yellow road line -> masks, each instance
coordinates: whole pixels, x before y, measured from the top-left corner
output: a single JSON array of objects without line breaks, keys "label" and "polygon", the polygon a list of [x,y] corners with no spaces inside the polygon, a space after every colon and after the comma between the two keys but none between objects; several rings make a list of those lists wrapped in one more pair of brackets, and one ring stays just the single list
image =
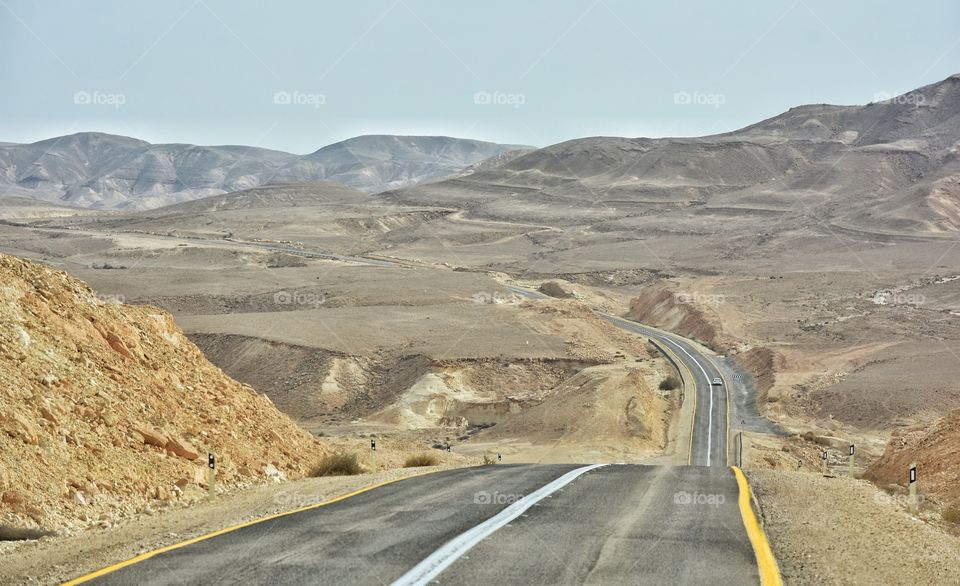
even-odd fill
[{"label": "yellow road line", "polygon": [[739,488],[739,497],[738,501],[743,522],[755,554],[760,576],[761,586],[782,586],[783,583],[777,563],[765,533],[760,525],[752,507],[750,486],[745,476],[740,468],[732,466]]},{"label": "yellow road line", "polygon": [[63,583],[63,586],[72,586],[84,583],[94,579],[146,560],[163,553],[178,549],[228,533],[250,526],[283,517],[329,505],[378,488],[412,478],[423,476],[439,472],[439,470],[433,470],[395,479],[380,482],[322,502],[250,521],[198,536],[188,540],[143,553],[131,558]]}]

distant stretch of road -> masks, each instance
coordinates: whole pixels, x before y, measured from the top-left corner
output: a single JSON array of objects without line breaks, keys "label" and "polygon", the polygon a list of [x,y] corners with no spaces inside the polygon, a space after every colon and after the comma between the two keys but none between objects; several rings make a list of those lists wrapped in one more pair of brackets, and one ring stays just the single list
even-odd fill
[{"label": "distant stretch of road", "polygon": [[[726,382],[716,365],[700,352],[695,345],[683,337],[609,314],[597,311],[597,315],[619,328],[651,338],[661,345],[667,347],[678,360],[682,361],[693,377],[693,381],[686,381],[696,392],[696,407],[693,424],[690,464],[700,466],[727,467],[728,412],[725,386]],[[508,285],[508,289],[519,295],[531,298],[547,298],[542,293]],[[718,379],[722,384],[713,384]]]},{"label": "distant stretch of road", "polygon": [[624,465],[589,466],[567,465],[498,465],[433,473],[397,482],[328,505],[268,520],[147,557],[143,560],[90,577],[92,584],[114,585],[253,584],[585,584],[756,584],[759,580],[755,557],[738,508],[738,483],[729,469]]}]

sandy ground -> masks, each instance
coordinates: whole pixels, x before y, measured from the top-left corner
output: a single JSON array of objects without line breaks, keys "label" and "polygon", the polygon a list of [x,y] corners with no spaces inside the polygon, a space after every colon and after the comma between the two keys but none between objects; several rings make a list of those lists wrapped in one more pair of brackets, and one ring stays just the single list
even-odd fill
[{"label": "sandy ground", "polygon": [[786,583],[792,585],[871,585],[960,584],[960,538],[937,526],[937,514],[920,511],[924,520],[917,519],[904,510],[905,500],[889,495],[868,482],[842,477],[826,478],[818,474],[749,470],[747,474],[761,506],[765,527]]},{"label": "sandy ground", "polygon": [[190,507],[171,506],[153,514],[128,521],[109,529],[95,529],[67,536],[53,536],[30,542],[0,542],[0,583],[11,586],[18,585],[56,584],[151,550],[261,517],[321,502],[378,483],[436,470],[457,467],[452,464],[438,467],[396,469],[358,476],[305,479],[281,484],[272,484],[220,495],[214,501],[206,501]]}]

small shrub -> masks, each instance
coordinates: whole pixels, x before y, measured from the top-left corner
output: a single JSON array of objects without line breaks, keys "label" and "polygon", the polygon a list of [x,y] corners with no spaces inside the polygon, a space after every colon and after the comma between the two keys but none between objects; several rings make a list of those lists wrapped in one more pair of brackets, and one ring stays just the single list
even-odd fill
[{"label": "small shrub", "polygon": [[497,460],[494,457],[486,455],[483,455],[483,465],[491,465],[496,464]]},{"label": "small shrub", "polygon": [[439,459],[434,455],[426,453],[409,456],[404,463],[404,467],[415,467],[434,466],[439,464]]},{"label": "small shrub", "polygon": [[362,470],[357,457],[356,453],[340,453],[326,456],[315,469],[311,473],[312,477],[355,475],[360,474]]},{"label": "small shrub", "polygon": [[679,388],[681,383],[677,377],[673,375],[669,375],[661,381],[659,385],[659,389],[663,391],[675,390],[675,389]]},{"label": "small shrub", "polygon": [[944,521],[955,524],[960,524],[960,504],[955,504],[945,508],[942,513],[942,517]]}]

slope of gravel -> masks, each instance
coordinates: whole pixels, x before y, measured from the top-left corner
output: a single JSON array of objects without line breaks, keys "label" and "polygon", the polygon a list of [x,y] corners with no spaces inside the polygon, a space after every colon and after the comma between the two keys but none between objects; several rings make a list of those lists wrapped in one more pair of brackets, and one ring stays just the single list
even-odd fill
[{"label": "slope of gravel", "polygon": [[748,471],[750,482],[760,503],[766,530],[786,583],[792,585],[960,584],[960,538],[947,533],[925,520],[937,515],[921,511],[922,521],[904,511],[902,500],[880,491],[869,482],[840,477],[827,478],[814,474],[772,471]]}]

